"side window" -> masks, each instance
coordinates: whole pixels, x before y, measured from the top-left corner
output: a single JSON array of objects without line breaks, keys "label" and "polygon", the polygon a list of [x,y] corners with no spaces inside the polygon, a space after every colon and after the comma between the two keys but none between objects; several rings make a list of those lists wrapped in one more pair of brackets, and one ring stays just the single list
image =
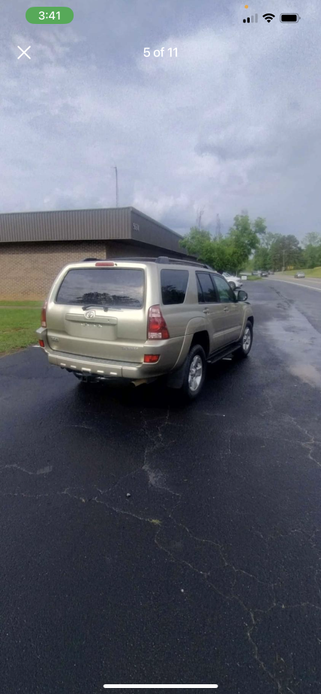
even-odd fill
[{"label": "side window", "polygon": [[[205,303],[216,303],[218,300],[215,288],[212,281],[210,274],[205,272],[198,272],[197,276],[199,291],[199,301]],[[202,298],[200,298],[201,294],[200,293],[200,289],[202,293]]]},{"label": "side window", "polygon": [[198,301],[199,303],[203,303],[204,301],[202,288],[197,273],[196,274],[197,287],[198,295]]},{"label": "side window", "polygon": [[221,303],[228,303],[230,302],[235,303],[235,296],[233,291],[226,280],[222,276],[216,275],[212,277],[217,288],[217,289]]},{"label": "side window", "polygon": [[162,301],[164,305],[180,304],[184,303],[189,274],[187,270],[165,269],[161,271],[161,279]]}]

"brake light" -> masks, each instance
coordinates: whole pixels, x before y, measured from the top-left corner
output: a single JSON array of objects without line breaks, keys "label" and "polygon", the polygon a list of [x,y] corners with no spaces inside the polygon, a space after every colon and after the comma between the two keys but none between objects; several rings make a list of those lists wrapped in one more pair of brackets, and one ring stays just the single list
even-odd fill
[{"label": "brake light", "polygon": [[159,305],[155,305],[149,308],[148,317],[148,324],[147,335],[149,340],[157,339],[155,340],[166,339],[170,338],[169,333],[166,323],[164,319]]},{"label": "brake light", "polygon": [[115,263],[114,262],[102,261],[101,262],[97,262],[96,261],[95,266],[102,267],[102,266],[106,267],[106,266],[110,267],[114,267],[115,265]]},{"label": "brake light", "polygon": [[45,328],[47,327],[46,318],[47,301],[45,301],[42,308],[41,315],[41,327]]},{"label": "brake light", "polygon": [[40,339],[39,338],[39,343],[40,347],[44,348],[45,346],[44,341]]},{"label": "brake light", "polygon": [[159,355],[151,355],[145,354],[144,357],[144,363],[154,363],[158,362],[159,358]]}]

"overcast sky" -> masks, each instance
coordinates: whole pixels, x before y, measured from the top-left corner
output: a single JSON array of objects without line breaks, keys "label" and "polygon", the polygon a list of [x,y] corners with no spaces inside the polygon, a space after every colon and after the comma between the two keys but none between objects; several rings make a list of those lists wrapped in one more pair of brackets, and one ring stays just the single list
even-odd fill
[{"label": "overcast sky", "polygon": [[[246,208],[252,218],[265,216],[270,231],[295,234],[301,239],[308,231],[321,231],[319,198],[321,149],[321,40],[321,6],[318,0],[251,2],[229,0],[228,4],[212,0],[66,0],[76,15],[70,25],[30,25],[24,15],[33,2],[1,0],[0,51],[0,212],[115,206],[114,165],[119,170],[119,205],[135,207],[183,234],[194,224],[198,211],[203,210],[203,225],[214,231],[218,212],[225,233],[236,215]],[[302,18],[296,25],[280,24],[279,11],[298,12]],[[143,57],[144,48],[166,49],[166,58]],[[259,24],[243,25],[242,18],[258,11]],[[267,10],[277,15],[270,25],[261,17]],[[19,55],[18,45],[29,50],[31,60]],[[168,47],[178,48],[178,57],[169,58]]]}]

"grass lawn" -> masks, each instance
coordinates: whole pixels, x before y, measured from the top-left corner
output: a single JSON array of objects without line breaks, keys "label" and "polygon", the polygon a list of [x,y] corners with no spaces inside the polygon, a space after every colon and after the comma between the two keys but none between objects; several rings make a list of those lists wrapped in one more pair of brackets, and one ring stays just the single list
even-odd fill
[{"label": "grass lawn", "polygon": [[313,269],[307,269],[297,270],[299,269],[292,270],[288,270],[283,273],[280,274],[284,275],[293,276],[298,272],[302,272],[304,273],[306,277],[310,277],[321,278],[321,267],[317,267]]},{"label": "grass lawn", "polygon": [[247,281],[252,281],[261,280],[263,279],[259,276],[255,276],[249,275],[248,274]]},{"label": "grass lawn", "polygon": [[37,337],[34,332],[40,325],[40,311],[30,307],[17,309],[13,308],[0,308],[0,354],[8,353],[28,346],[32,344],[37,344]]},{"label": "grass lawn", "polygon": [[43,304],[43,302],[35,301],[13,301],[1,300],[0,303],[0,308],[1,306],[24,307],[30,307],[41,308]]}]

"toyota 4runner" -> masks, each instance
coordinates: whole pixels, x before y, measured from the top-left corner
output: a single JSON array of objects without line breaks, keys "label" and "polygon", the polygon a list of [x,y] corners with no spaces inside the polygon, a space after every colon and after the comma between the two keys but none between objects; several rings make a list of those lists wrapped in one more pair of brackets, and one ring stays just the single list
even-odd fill
[{"label": "toyota 4runner", "polygon": [[194,399],[200,392],[204,382],[207,363],[212,363],[232,353],[242,358],[249,355],[253,338],[253,314],[245,291],[233,291],[224,277],[205,264],[165,257],[152,259],[143,258],[99,260],[90,259],[65,266],[55,280],[42,310],[41,326],[37,331],[40,345],[47,354],[50,363],[68,371],[83,382],[94,383],[104,380],[126,379],[138,385],[164,376],[169,387],[180,389],[190,399]]}]

